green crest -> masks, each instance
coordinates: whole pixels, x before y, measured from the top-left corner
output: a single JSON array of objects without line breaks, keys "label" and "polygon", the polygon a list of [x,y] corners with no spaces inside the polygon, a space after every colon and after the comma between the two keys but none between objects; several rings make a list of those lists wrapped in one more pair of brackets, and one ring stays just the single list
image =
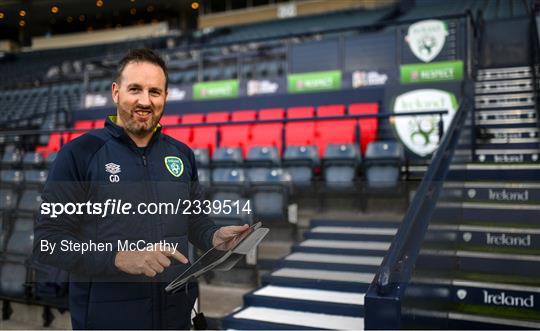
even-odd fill
[{"label": "green crest", "polygon": [[167,169],[173,176],[177,177],[181,176],[184,171],[184,166],[183,162],[179,157],[173,156],[166,156],[164,159],[165,164]]}]

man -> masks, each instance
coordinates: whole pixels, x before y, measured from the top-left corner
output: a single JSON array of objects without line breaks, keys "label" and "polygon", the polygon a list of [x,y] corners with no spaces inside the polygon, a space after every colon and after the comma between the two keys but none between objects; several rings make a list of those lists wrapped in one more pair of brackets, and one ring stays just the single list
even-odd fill
[{"label": "man", "polygon": [[[247,229],[247,225],[217,228],[206,214],[189,214],[180,209],[173,213],[148,213],[146,209],[128,208],[126,213],[120,213],[120,203],[130,202],[134,206],[167,201],[203,200],[192,150],[184,144],[160,133],[159,121],[162,116],[167,95],[167,70],[163,60],[149,49],[137,49],[129,52],[119,63],[117,75],[112,87],[112,97],[117,107],[117,115],[108,118],[104,129],[94,130],[72,141],[62,148],[50,172],[43,194],[42,212],[35,225],[34,254],[39,261],[70,271],[70,308],[73,328],[78,329],[144,329],[163,328],[188,329],[194,298],[183,291],[173,295],[164,294],[164,286],[186,269],[188,240],[200,249],[207,249],[233,237]],[[45,204],[65,206],[65,212],[55,215],[43,212]],[[100,207],[89,207],[90,203],[101,203]],[[70,204],[80,209],[68,209]]]}]

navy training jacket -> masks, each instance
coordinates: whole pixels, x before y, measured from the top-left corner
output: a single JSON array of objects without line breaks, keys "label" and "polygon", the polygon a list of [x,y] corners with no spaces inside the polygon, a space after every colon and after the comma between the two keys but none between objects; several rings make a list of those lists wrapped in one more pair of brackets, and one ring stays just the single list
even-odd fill
[{"label": "navy training jacket", "polygon": [[[70,275],[69,303],[73,329],[189,329],[190,315],[196,293],[182,291],[171,296],[163,291],[166,285],[188,267],[171,258],[172,265],[153,278],[142,275],[130,275],[117,269],[114,264],[115,254],[121,244],[130,243],[156,243],[163,240],[168,243],[177,243],[179,251],[187,257],[188,251],[188,241],[204,250],[211,247],[213,234],[219,228],[203,213],[189,215],[184,212],[185,204],[178,204],[178,200],[203,200],[203,193],[199,184],[193,151],[186,145],[160,132],[159,126],[145,149],[138,148],[121,127],[114,123],[115,116],[107,118],[105,128],[92,131],[66,144],[60,151],[49,174],[42,196],[44,204],[57,203],[78,203],[80,210],[66,208],[66,212],[54,218],[42,208],[35,225],[34,246],[34,256],[40,261],[68,271]],[[153,214],[139,212],[136,207],[140,202],[147,203],[171,202],[177,209]],[[105,201],[130,202],[133,206],[126,215],[110,211],[102,218]],[[83,243],[101,243],[101,248],[83,252],[79,249]],[[101,211],[95,208],[87,209],[85,202],[102,203]],[[44,250],[42,243],[55,244],[55,251]]]}]

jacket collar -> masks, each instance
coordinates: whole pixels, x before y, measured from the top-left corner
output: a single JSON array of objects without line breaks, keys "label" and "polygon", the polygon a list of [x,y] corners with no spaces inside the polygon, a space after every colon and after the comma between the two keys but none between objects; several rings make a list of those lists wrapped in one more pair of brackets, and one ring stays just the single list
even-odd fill
[{"label": "jacket collar", "polygon": [[[127,133],[125,132],[124,128],[116,124],[117,119],[117,115],[109,115],[106,120],[105,127],[111,135],[124,141],[134,143]],[[153,131],[154,133],[148,145],[148,146],[159,136],[161,132],[161,127],[159,123]]]}]

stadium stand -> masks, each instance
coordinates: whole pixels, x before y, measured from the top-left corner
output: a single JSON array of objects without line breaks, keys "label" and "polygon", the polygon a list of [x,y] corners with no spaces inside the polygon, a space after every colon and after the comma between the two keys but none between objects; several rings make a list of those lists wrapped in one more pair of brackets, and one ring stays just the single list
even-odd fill
[{"label": "stadium stand", "polygon": [[[385,8],[360,9],[211,29],[174,36],[175,46],[167,45],[172,36],[55,50],[26,51],[0,58],[0,69],[5,77],[0,84],[0,295],[5,319],[10,319],[9,302],[34,304],[67,310],[67,273],[32,261],[33,222],[41,200],[41,190],[58,151],[66,143],[104,124],[103,116],[115,111],[108,103],[86,110],[86,97],[109,95],[111,70],[127,48],[146,46],[158,50],[168,62],[171,87],[187,92],[182,99],[170,100],[161,122],[163,132],[193,148],[198,168],[198,176],[209,200],[238,200],[241,207],[250,202],[250,213],[211,215],[218,225],[249,224],[261,220],[271,228],[272,237],[239,266],[251,276],[231,272],[232,283],[245,283],[252,287],[243,297],[243,305],[213,318],[213,329],[348,329],[453,328],[458,329],[539,328],[540,268],[538,237],[540,149],[538,87],[540,56],[538,21],[531,9],[539,8],[535,1],[418,0],[393,2]],[[419,90],[451,90],[459,101],[453,111],[430,107],[435,113],[413,117],[422,125],[420,118],[434,118],[435,150],[419,157],[398,131],[396,122],[413,116],[396,114],[396,95]],[[423,20],[444,20],[446,43],[431,64],[410,51],[409,26]],[[405,65],[427,66],[453,61],[462,62],[460,79],[405,82],[402,75]],[[288,75],[322,71],[340,71],[340,89],[302,92],[286,90],[307,86],[289,84]],[[222,80],[239,80],[238,96],[197,101],[191,85]],[[247,92],[248,79],[274,86],[277,91],[252,95]],[[366,201],[380,199],[379,205],[365,213]],[[269,258],[265,254],[280,245],[287,246]],[[217,272],[207,282],[218,285],[221,277]],[[53,320],[46,312],[43,325],[48,326]],[[391,219],[385,218],[387,212],[398,213]],[[395,199],[406,201],[403,210]],[[386,75],[382,84],[372,82]]]}]

